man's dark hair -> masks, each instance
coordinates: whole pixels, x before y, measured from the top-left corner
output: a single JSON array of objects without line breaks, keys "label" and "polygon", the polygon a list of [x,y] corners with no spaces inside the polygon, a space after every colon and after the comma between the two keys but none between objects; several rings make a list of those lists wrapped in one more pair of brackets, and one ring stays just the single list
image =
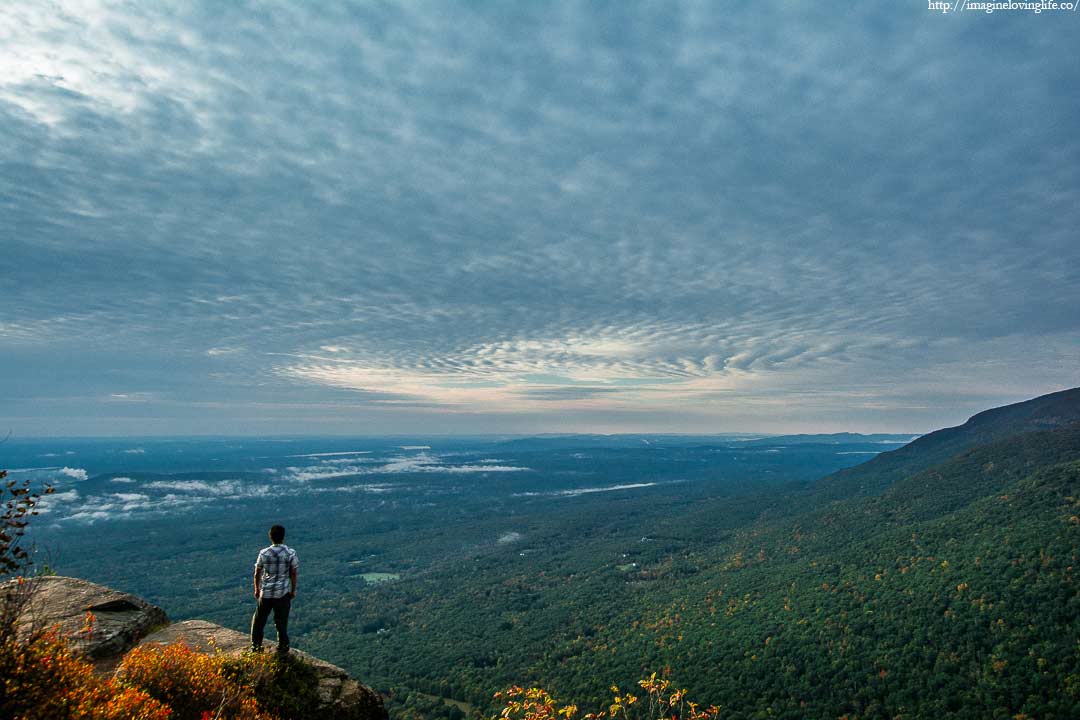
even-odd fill
[{"label": "man's dark hair", "polygon": [[283,542],[285,537],[285,528],[281,525],[274,524],[269,531],[269,537],[274,544],[279,544]]}]

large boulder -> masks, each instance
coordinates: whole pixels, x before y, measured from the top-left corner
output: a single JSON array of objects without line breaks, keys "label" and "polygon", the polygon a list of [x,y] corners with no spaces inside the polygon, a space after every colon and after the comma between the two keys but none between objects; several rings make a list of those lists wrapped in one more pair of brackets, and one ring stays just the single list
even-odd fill
[{"label": "large boulder", "polygon": [[[81,579],[61,576],[44,576],[32,579],[33,589],[29,601],[20,617],[20,629],[25,633],[37,629],[57,627],[62,634],[69,637],[77,651],[101,669],[109,669],[119,657],[149,633],[168,624],[170,620],[162,609],[138,597]],[[93,620],[88,629],[88,614],[92,614]]]}]

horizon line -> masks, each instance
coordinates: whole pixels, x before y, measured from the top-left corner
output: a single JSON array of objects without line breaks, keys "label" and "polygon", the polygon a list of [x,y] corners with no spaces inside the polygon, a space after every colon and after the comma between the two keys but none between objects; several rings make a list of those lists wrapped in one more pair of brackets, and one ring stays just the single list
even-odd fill
[{"label": "horizon line", "polygon": [[0,447],[7,442],[51,440],[101,441],[108,440],[179,440],[224,439],[296,440],[313,439],[390,439],[413,438],[512,438],[637,437],[642,436],[657,437],[705,438],[732,437],[745,440],[786,437],[856,435],[867,437],[880,436],[909,436],[913,438],[926,434],[925,432],[862,432],[849,430],[830,432],[755,432],[749,431],[686,433],[674,432],[630,432],[610,433],[588,432],[494,433],[398,433],[376,434],[182,434],[138,435],[31,435],[21,436],[9,435],[0,442]]}]

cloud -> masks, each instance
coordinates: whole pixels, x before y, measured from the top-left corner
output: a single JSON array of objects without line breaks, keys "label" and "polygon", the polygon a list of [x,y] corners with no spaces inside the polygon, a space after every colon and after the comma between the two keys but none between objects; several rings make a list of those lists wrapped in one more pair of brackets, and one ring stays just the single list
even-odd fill
[{"label": "cloud", "polygon": [[371,463],[378,462],[378,460],[373,458],[349,456],[351,457],[339,458],[328,458],[321,460],[320,464],[324,466],[341,465],[347,465],[359,463]]},{"label": "cloud", "polygon": [[75,502],[80,499],[80,495],[77,490],[73,489],[62,492],[55,492],[48,495],[43,495],[39,500],[34,510],[40,515],[49,514],[58,509],[57,506]]},{"label": "cloud", "polygon": [[223,487],[230,491],[234,486],[232,483],[218,483],[212,484],[205,481],[195,480],[188,481],[153,481],[146,484],[147,488],[157,489],[176,490],[188,492],[213,493]]},{"label": "cloud", "polygon": [[[0,224],[17,230],[4,246],[21,282],[5,291],[0,384],[12,418],[43,433],[357,432],[662,429],[932,428],[979,408],[1074,384],[1080,293],[1070,271],[1080,260],[1075,202],[1080,146],[1054,129],[1076,126],[1080,80],[1066,58],[1074,41],[1068,25],[1003,14],[1001,38],[898,5],[867,5],[840,16],[826,8],[763,3],[724,9],[704,3],[520,4],[510,9],[466,4],[228,6],[198,1],[179,7],[15,0],[0,6]],[[943,57],[978,74],[931,71]],[[79,351],[78,372],[63,362]]]},{"label": "cloud", "polygon": [[352,451],[332,452],[316,453],[293,455],[288,455],[285,457],[310,458],[363,455],[369,454],[373,451],[367,450],[363,451]]},{"label": "cloud", "polygon": [[585,400],[605,395],[622,392],[621,388],[598,386],[557,386],[555,387],[532,387],[522,390],[519,394],[531,400],[552,401]]},{"label": "cloud", "polygon": [[610,492],[651,487],[660,484],[655,482],[647,482],[645,483],[632,483],[607,486],[578,488],[547,492],[529,492],[515,493],[515,497],[534,497],[538,496],[559,497],[573,497],[585,494],[589,494],[603,492]]},{"label": "cloud", "polygon": [[324,492],[347,493],[385,493],[393,491],[400,491],[410,489],[403,486],[371,483],[363,484],[352,484],[344,486],[312,488],[311,492],[323,493]]},{"label": "cloud", "polygon": [[[378,466],[366,465],[342,466],[329,461],[308,468],[292,467],[287,468],[289,480],[302,483],[350,476],[416,473],[467,474],[482,473],[510,473],[531,471],[528,467],[494,464],[488,461],[482,461],[478,464],[449,464],[441,461],[440,457],[426,452],[420,452],[415,455],[395,457],[384,460]],[[409,446],[408,449],[419,449],[419,446]]]},{"label": "cloud", "polygon": [[[223,500],[242,500],[267,497],[271,495],[296,494],[299,488],[280,488],[269,485],[230,480],[211,482],[196,480],[162,480],[141,484],[138,492],[111,492],[83,497],[74,490],[49,496],[48,510],[59,516],[58,520],[65,522],[90,523],[98,521],[181,513],[212,503],[219,503]],[[56,504],[56,498],[62,498],[65,503],[61,514]]]},{"label": "cloud", "polygon": [[423,468],[419,471],[426,472],[442,472],[453,474],[490,473],[508,473],[525,472],[530,471],[530,468],[514,466],[490,465],[478,465],[445,466],[437,467]]},{"label": "cloud", "polygon": [[362,466],[343,466],[330,463],[306,468],[292,467],[286,468],[288,480],[304,483],[312,481],[367,474],[369,469]]},{"label": "cloud", "polygon": [[88,474],[86,470],[81,468],[73,468],[65,466],[58,471],[59,474],[77,481],[84,481],[88,479]]},{"label": "cloud", "polygon": [[99,520],[104,521],[114,519],[118,516],[117,513],[112,512],[112,505],[108,509],[92,510],[88,509],[82,510],[67,517],[66,520],[88,523],[92,523]]},{"label": "cloud", "polygon": [[153,393],[145,392],[131,392],[127,393],[111,393],[106,397],[102,401],[113,403],[144,403],[151,402],[155,397]]},{"label": "cloud", "polygon": [[150,496],[140,493],[113,493],[110,497],[119,503],[121,512],[128,512],[138,509],[144,509],[151,506]]},{"label": "cloud", "polygon": [[[238,480],[225,480],[210,482],[199,480],[160,480],[142,484],[143,489],[160,490],[170,490],[188,494],[196,494],[201,497],[239,497],[260,496],[269,492],[269,487],[246,484]],[[185,496],[169,495],[176,500]]]}]

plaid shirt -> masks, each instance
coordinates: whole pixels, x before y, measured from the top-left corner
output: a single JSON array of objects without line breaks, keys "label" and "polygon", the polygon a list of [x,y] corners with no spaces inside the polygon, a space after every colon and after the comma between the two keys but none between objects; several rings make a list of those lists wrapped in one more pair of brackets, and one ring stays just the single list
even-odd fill
[{"label": "plaid shirt", "polygon": [[290,594],[290,569],[296,569],[300,565],[295,551],[284,544],[275,544],[260,551],[254,567],[263,569],[260,597],[268,599],[280,598]]}]

